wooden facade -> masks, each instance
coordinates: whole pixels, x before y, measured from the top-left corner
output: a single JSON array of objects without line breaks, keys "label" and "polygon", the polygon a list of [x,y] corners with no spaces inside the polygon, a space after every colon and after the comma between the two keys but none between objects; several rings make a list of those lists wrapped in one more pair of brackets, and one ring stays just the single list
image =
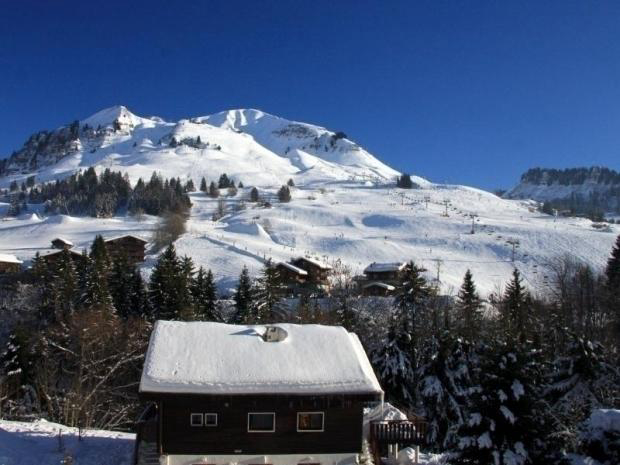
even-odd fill
[{"label": "wooden facade", "polygon": [[114,259],[123,255],[127,257],[128,261],[132,264],[143,263],[145,259],[146,245],[148,241],[138,237],[130,235],[120,237],[106,240],[105,243],[107,251],[110,257]]},{"label": "wooden facade", "polygon": [[331,272],[331,267],[327,265],[314,260],[308,259],[304,257],[300,257],[291,261],[292,265],[304,270],[308,273],[307,282],[317,285],[328,285],[329,283],[328,279]]},{"label": "wooden facade", "polygon": [[386,297],[394,294],[396,289],[394,286],[386,284],[382,282],[372,282],[362,286],[362,295],[367,296],[373,296]]},{"label": "wooden facade", "polygon": [[10,261],[5,261],[0,259],[0,274],[17,273],[21,270],[21,264],[20,262]]},{"label": "wooden facade", "polygon": [[[56,263],[62,256],[65,250],[58,250],[58,251],[46,254],[40,256],[48,265],[52,265]],[[83,255],[72,250],[66,249],[74,263],[85,261],[85,257]]]},{"label": "wooden facade", "polygon": [[[241,454],[250,455],[359,453],[362,448],[363,409],[367,402],[380,401],[380,395],[335,395],[327,396],[283,395],[188,395],[142,394],[142,399],[156,401],[158,408],[159,454],[229,455]],[[248,413],[275,413],[275,427],[273,432],[248,432]],[[323,431],[298,432],[298,412],[323,412]],[[217,413],[217,426],[192,426],[190,419],[192,413]]]}]

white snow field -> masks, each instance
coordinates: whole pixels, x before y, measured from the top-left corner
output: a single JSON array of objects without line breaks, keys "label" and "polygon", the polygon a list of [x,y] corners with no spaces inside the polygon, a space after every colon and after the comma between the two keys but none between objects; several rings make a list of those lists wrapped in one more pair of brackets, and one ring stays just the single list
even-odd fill
[{"label": "white snow field", "polygon": [[135,435],[127,433],[93,430],[82,431],[82,440],[79,440],[78,429],[40,420],[31,423],[0,420],[0,465],[57,465],[68,456],[73,459],[73,463],[81,465],[131,465],[132,459]]},{"label": "white snow field", "polygon": [[[222,293],[234,288],[243,264],[256,275],[267,258],[280,261],[303,255],[316,257],[331,264],[341,261],[359,275],[369,263],[413,260],[427,269],[429,278],[439,278],[444,292],[456,291],[467,268],[472,270],[476,283],[484,295],[494,291],[508,280],[514,266],[521,270],[529,286],[544,293],[548,262],[566,254],[600,269],[604,266],[620,227],[612,224],[609,231],[596,230],[588,219],[556,218],[538,213],[532,201],[502,199],[485,191],[463,186],[436,184],[415,176],[411,178],[421,188],[408,190],[390,188],[397,173],[350,140],[318,126],[288,121],[256,110],[235,110],[173,123],[157,118],[144,118],[133,115],[124,107],[112,107],[81,121],[92,126],[111,127],[116,119],[120,129],[95,138],[80,140],[80,150],[34,172],[29,171],[0,178],[0,186],[35,174],[38,180],[55,179],[92,165],[101,170],[107,167],[128,173],[133,182],[158,170],[164,177],[192,178],[197,187],[203,175],[209,183],[223,173],[245,185],[234,198],[223,196],[229,213],[217,222],[210,220],[218,202],[199,192],[191,194],[192,208],[187,231],[176,243],[179,253],[191,256],[197,264],[212,269]],[[147,217],[141,221],[125,216],[103,219],[57,215],[48,217],[33,205],[31,213],[0,221],[0,253],[13,254],[27,263],[38,250],[48,249],[50,240],[60,235],[74,242],[77,250],[89,246],[96,233],[109,237],[128,233],[149,239],[157,218]],[[272,202],[273,208],[258,208],[248,201],[250,186],[257,186],[262,197]],[[290,177],[294,180],[291,203],[280,204],[275,193]],[[196,140],[199,135],[202,149],[186,145],[169,147],[170,138]],[[153,265],[156,255],[150,255],[144,265],[145,275]],[[8,205],[0,205],[0,216],[4,216]],[[474,220],[476,234],[470,234]]]}]

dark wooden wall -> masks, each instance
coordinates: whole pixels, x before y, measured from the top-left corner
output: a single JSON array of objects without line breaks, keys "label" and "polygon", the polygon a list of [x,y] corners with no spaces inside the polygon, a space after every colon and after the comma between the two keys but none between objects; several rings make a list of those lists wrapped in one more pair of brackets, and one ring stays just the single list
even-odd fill
[{"label": "dark wooden wall", "polygon": [[[173,454],[281,454],[356,453],[361,452],[363,412],[364,402],[377,399],[373,396],[359,397],[344,396],[320,397],[289,396],[168,396],[160,401],[161,409],[162,453]],[[275,433],[247,433],[247,412],[275,412]],[[304,411],[324,411],[324,432],[297,432],[297,412]],[[190,413],[218,413],[218,427],[190,427]]]}]

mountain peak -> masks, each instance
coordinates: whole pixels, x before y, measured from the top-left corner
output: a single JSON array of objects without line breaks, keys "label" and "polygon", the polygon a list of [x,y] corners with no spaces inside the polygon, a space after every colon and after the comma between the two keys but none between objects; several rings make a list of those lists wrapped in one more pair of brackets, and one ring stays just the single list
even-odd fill
[{"label": "mountain peak", "polygon": [[142,123],[144,119],[134,114],[126,107],[122,105],[116,105],[111,107],[103,109],[96,113],[81,121],[82,124],[87,124],[93,128],[102,127],[112,127],[115,121],[117,121],[122,125],[135,126]]}]

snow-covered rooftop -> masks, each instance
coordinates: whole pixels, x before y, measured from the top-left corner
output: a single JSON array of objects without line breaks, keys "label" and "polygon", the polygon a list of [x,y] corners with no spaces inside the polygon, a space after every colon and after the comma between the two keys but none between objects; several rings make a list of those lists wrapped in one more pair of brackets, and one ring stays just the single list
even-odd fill
[{"label": "snow-covered rooftop", "polygon": [[285,262],[280,262],[276,265],[279,266],[283,266],[296,273],[304,276],[308,274],[307,271],[297,267],[289,263]]},{"label": "snow-covered rooftop", "polygon": [[59,241],[67,245],[71,246],[75,245],[71,241],[65,238],[61,237],[57,237],[53,239],[52,242]]},{"label": "snow-covered rooftop", "polygon": [[146,357],[140,385],[140,392],[215,394],[301,394],[377,393],[382,391],[368,359],[357,336],[341,327],[312,325],[278,324],[288,335],[282,342],[266,342],[261,335],[267,330],[265,326],[232,325],[209,322],[182,322],[158,321],[154,327]]},{"label": "snow-covered rooftop", "polygon": [[14,263],[19,264],[23,263],[22,261],[18,259],[15,255],[7,254],[1,254],[0,252],[0,262],[7,263]]},{"label": "snow-covered rooftop", "polygon": [[295,259],[294,261],[301,260],[303,260],[325,270],[329,270],[333,268],[329,265],[325,263],[318,260],[302,256]]},{"label": "snow-covered rooftop", "polygon": [[109,238],[104,240],[104,242],[109,242],[124,238],[132,238],[148,244],[148,240],[138,236],[130,234],[123,234],[125,235],[121,235]]},{"label": "snow-covered rooftop", "polygon": [[378,287],[391,291],[395,290],[395,287],[391,285],[385,283],[379,282],[372,282],[363,286],[364,289],[372,287]]},{"label": "snow-covered rooftop", "polygon": [[365,268],[364,273],[371,272],[388,272],[399,271],[403,270],[406,266],[406,262],[395,262],[381,263],[373,262]]}]

